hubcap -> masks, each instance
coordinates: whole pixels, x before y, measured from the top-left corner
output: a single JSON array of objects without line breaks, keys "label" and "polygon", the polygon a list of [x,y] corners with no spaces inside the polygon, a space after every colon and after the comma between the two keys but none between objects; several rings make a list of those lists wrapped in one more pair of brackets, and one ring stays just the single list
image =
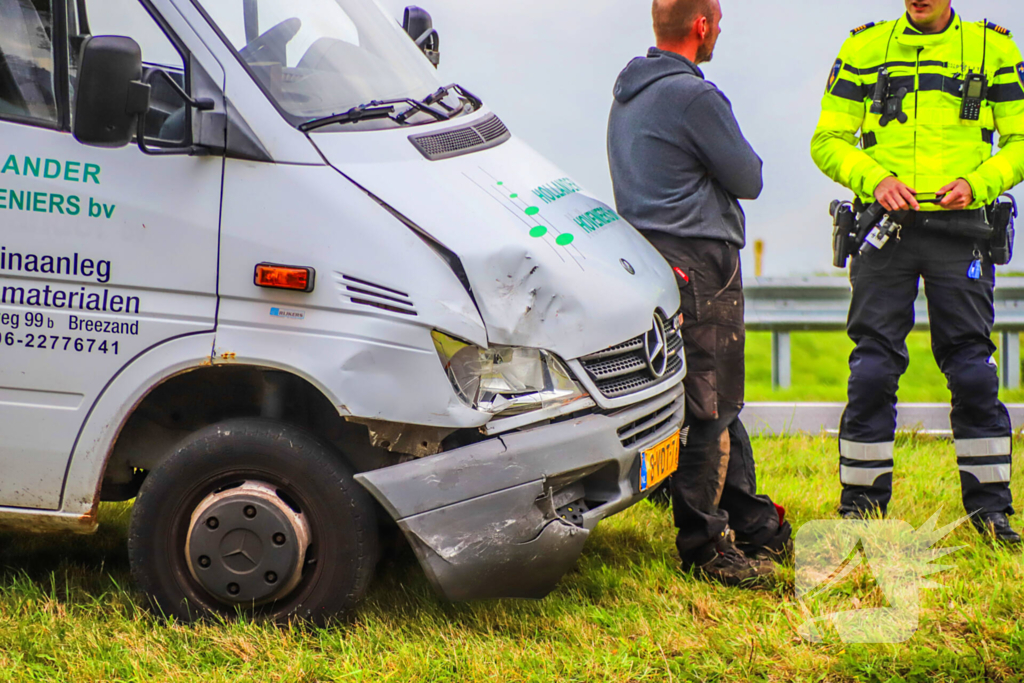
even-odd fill
[{"label": "hubcap", "polygon": [[301,573],[310,539],[308,524],[302,514],[294,510],[280,497],[275,488],[265,483],[248,481],[240,486],[208,495],[193,512],[185,551],[190,573],[205,589],[222,601],[235,604],[258,604],[272,601],[287,595],[301,581]]}]

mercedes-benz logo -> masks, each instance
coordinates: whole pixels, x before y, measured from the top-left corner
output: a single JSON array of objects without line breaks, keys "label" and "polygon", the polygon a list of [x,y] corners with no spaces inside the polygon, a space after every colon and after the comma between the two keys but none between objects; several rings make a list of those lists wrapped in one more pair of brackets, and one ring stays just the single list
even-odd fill
[{"label": "mercedes-benz logo", "polygon": [[655,312],[653,328],[644,336],[644,347],[645,359],[650,370],[654,377],[660,379],[666,374],[668,367],[668,347],[666,342],[663,324],[660,316]]},{"label": "mercedes-benz logo", "polygon": [[263,552],[262,544],[259,538],[252,532],[246,529],[235,529],[225,536],[220,545],[221,559],[229,569],[238,573],[247,573],[260,564]]},{"label": "mercedes-benz logo", "polygon": [[631,275],[635,275],[635,269],[628,261],[624,259],[620,259],[620,263],[627,272]]}]

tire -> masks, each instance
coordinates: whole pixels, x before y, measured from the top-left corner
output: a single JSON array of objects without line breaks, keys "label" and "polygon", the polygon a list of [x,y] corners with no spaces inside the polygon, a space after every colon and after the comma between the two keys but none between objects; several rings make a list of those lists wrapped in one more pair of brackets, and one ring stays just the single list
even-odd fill
[{"label": "tire", "polygon": [[[320,624],[349,613],[366,594],[379,555],[375,508],[369,494],[355,482],[351,469],[333,448],[303,429],[265,419],[245,418],[225,421],[196,432],[146,478],[133,509],[128,540],[132,576],[158,614],[188,622],[211,617],[230,617],[240,614],[253,618],[284,622],[294,618]],[[283,592],[262,600],[232,601],[220,587],[221,577],[234,570],[227,555],[242,553],[254,569],[244,577],[249,581],[278,579],[275,573],[257,574],[273,560],[266,537],[273,529],[245,530],[229,519],[217,533],[235,533],[243,541],[237,552],[222,551],[229,538],[209,540],[204,536],[217,520],[208,519],[222,511],[224,518],[249,498],[239,498],[254,487],[263,498],[257,504],[263,512],[257,518],[256,507],[245,505],[245,513],[264,523],[283,524],[279,519],[289,519],[287,552],[305,552],[305,556],[292,554],[286,580],[275,589]],[[186,552],[200,552],[202,542],[213,548],[213,569],[199,569],[212,561],[205,554],[197,560]],[[255,561],[242,551],[250,537],[256,537]],[[285,534],[278,533],[272,538],[284,544]],[[229,507],[209,508],[210,502]],[[208,571],[220,572],[213,579]]]}]

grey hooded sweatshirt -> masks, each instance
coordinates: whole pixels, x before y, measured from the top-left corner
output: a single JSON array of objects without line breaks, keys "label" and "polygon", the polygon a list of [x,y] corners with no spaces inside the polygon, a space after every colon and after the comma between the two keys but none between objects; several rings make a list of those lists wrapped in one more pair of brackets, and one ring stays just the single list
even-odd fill
[{"label": "grey hooded sweatshirt", "polygon": [[665,232],[679,237],[724,240],[742,248],[745,244],[745,216],[737,198],[756,199],[763,189],[762,162],[742,134],[727,97],[705,78],[699,67],[681,55],[652,48],[646,56],[632,60],[617,78],[609,125],[608,150],[618,212],[641,231]]}]

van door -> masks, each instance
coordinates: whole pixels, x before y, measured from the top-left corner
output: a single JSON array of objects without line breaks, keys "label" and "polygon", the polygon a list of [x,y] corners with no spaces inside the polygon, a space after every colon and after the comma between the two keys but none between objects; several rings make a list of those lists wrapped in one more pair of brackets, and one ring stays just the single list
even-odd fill
[{"label": "van door", "polygon": [[[162,68],[189,91],[189,43],[199,43],[179,16],[175,34],[164,21],[157,22],[140,0],[27,0],[0,0],[0,506],[58,510],[66,471],[81,426],[106,385],[134,358],[169,339],[212,330],[215,322],[219,209],[223,159],[214,157],[146,156],[135,146],[109,150],[82,146],[69,134],[78,50],[87,35],[124,35],[139,42],[146,66]],[[191,146],[191,118],[183,100],[157,78],[146,128],[147,143],[168,148]],[[203,66],[222,85],[223,73],[212,73],[217,64]]]}]

